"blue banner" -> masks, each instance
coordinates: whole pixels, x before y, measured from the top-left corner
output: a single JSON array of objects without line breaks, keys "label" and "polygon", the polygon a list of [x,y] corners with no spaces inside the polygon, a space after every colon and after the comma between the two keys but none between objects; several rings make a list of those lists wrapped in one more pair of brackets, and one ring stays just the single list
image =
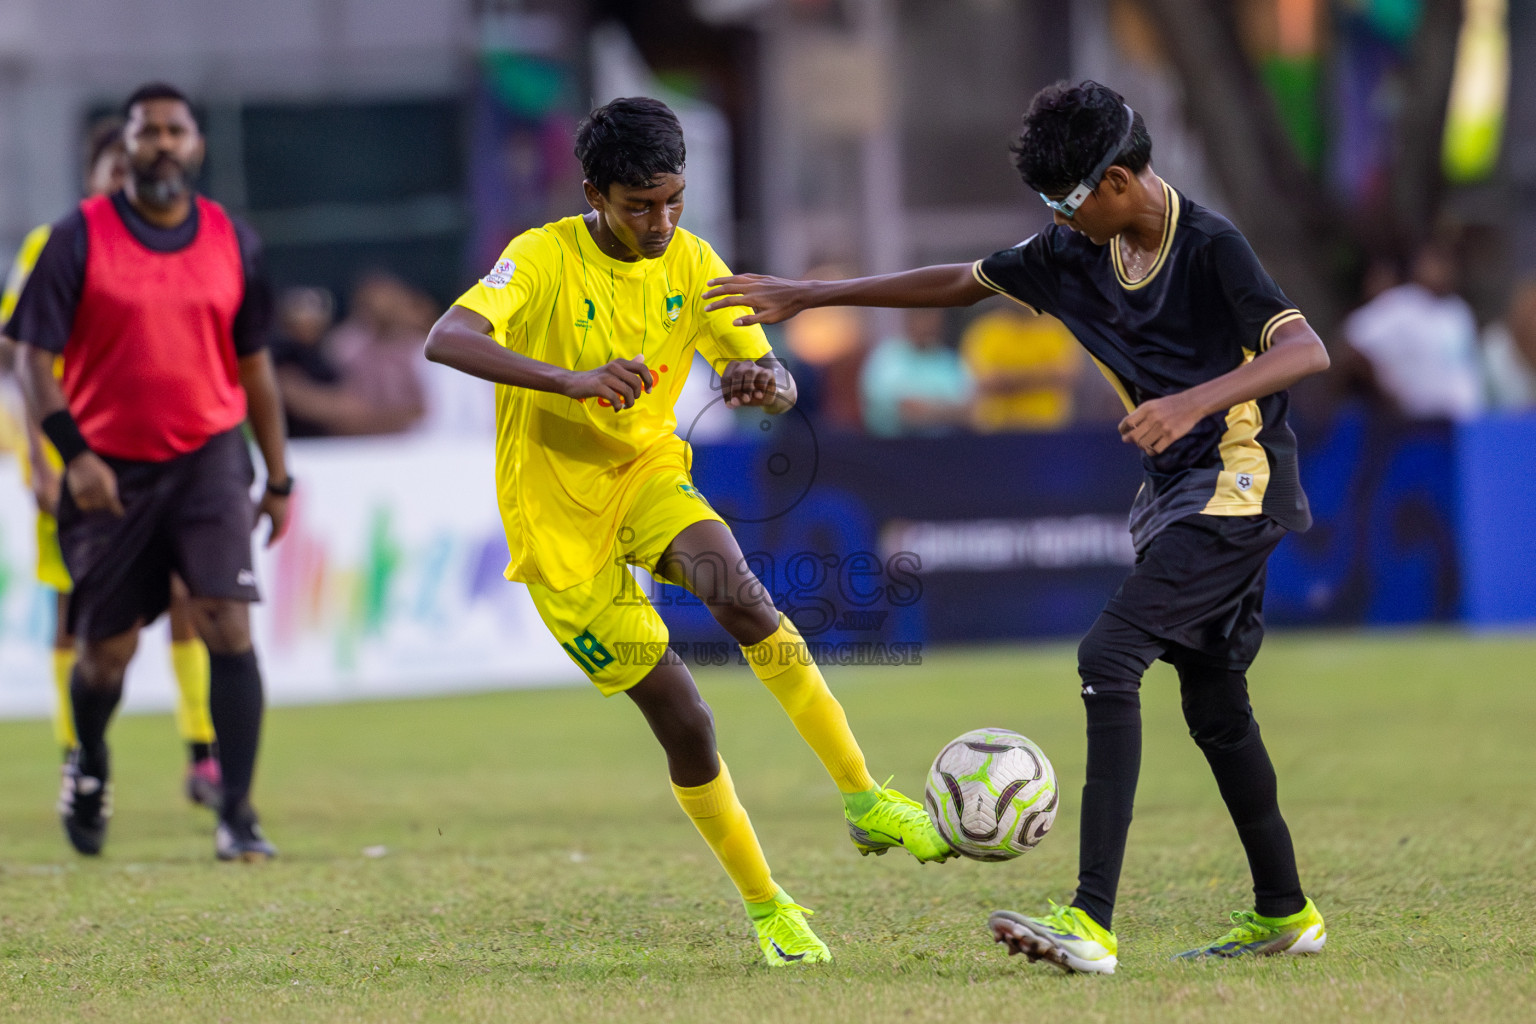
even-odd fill
[{"label": "blue banner", "polygon": [[[1125,519],[1142,477],[1138,454],[1102,428],[1051,433],[884,440],[848,435],[817,435],[803,416],[753,419],[742,441],[695,447],[694,480],[734,530],[743,552],[785,611],[807,636],[830,651],[878,659],[893,645],[1076,636],[1086,630],[1134,562]],[[1354,411],[1301,444],[1302,477],[1317,521],[1311,532],[1286,538],[1271,560],[1265,612],[1270,624],[1311,626],[1398,623],[1452,619],[1460,613],[1462,596],[1456,435],[1448,424],[1387,422]],[[722,635],[702,605],[677,587],[653,589],[679,645],[718,643]],[[1490,537],[1483,547],[1497,551],[1508,540]]]}]

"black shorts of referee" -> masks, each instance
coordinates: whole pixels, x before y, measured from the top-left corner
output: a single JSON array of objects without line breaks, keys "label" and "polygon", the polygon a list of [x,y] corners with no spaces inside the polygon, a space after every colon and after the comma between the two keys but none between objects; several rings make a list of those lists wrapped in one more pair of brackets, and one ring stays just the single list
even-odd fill
[{"label": "black shorts of referee", "polygon": [[197,450],[158,463],[109,458],[105,459],[116,475],[123,516],[107,511],[81,512],[71,500],[68,488],[62,488],[58,516],[60,548],[75,587],[69,605],[69,630],[90,642],[119,635],[159,616],[169,606],[171,574],[180,575],[193,597],[259,601],[252,556],[255,507],[252,500],[253,466],[243,433],[237,428],[215,435]]}]

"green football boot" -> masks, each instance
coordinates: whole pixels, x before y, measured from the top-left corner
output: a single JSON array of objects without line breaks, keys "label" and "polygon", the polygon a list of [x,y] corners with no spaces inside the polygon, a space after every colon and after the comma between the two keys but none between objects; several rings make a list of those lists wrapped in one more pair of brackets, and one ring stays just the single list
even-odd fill
[{"label": "green football boot", "polygon": [[862,855],[882,855],[893,847],[902,847],[922,863],[943,861],[956,854],[939,834],[926,810],[915,801],[892,789],[882,786],[876,790],[876,799],[872,807],[857,816],[845,809],[845,816],[851,840]]},{"label": "green football boot", "polygon": [[805,919],[812,911],[796,904],[780,887],[772,900],[761,903],[746,903],[747,910],[757,933],[759,945],[765,959],[770,967],[781,967],[832,961],[829,949],[810,929]]},{"label": "green football boot", "polygon": [[1302,955],[1321,951],[1327,939],[1325,921],[1309,897],[1303,909],[1295,914],[1278,918],[1264,917],[1253,911],[1234,911],[1230,917],[1234,927],[1210,944],[1178,954],[1175,959],[1231,958],[1250,955],[1257,956],[1281,954]]},{"label": "green football boot", "polygon": [[997,911],[990,915],[988,924],[995,941],[1006,944],[1010,955],[1023,954],[1032,962],[1043,959],[1070,973],[1113,974],[1117,964],[1117,941],[1114,934],[1100,926],[1081,909],[1070,906],[1059,906],[1052,901],[1050,913],[1040,918],[1031,918],[1009,911]]}]

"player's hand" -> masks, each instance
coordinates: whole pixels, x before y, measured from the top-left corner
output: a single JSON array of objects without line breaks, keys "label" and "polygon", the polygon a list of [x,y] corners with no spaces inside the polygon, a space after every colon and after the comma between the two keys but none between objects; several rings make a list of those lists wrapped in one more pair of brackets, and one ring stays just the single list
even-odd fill
[{"label": "player's hand", "polygon": [[580,400],[595,398],[619,411],[633,406],[642,394],[651,392],[655,382],[654,375],[645,365],[643,352],[632,359],[615,359],[597,369],[572,373],[562,394]]},{"label": "player's hand", "polygon": [[713,300],[705,308],[706,312],[737,306],[749,306],[755,313],[738,317],[732,322],[737,326],[778,323],[795,315],[806,308],[803,292],[804,282],[795,281],[757,274],[742,274],[708,280],[710,287],[702,296],[705,300]]},{"label": "player's hand", "polygon": [[120,518],[125,512],[120,500],[115,472],[102,458],[92,451],[86,451],[73,458],[65,470],[65,483],[77,508],[84,513],[104,511]]},{"label": "player's hand", "polygon": [[1119,429],[1123,442],[1135,445],[1147,454],[1158,455],[1192,430],[1202,417],[1199,409],[1194,407],[1180,394],[1145,401],[1120,422]]},{"label": "player's hand", "polygon": [[746,406],[771,406],[778,400],[779,386],[777,376],[773,370],[749,361],[734,361],[729,363],[721,376],[722,395],[728,408],[738,408]]},{"label": "player's hand", "polygon": [[60,474],[45,460],[34,460],[31,468],[32,490],[36,505],[40,512],[56,516],[63,481]]},{"label": "player's hand", "polygon": [[291,496],[274,494],[270,491],[265,491],[256,506],[255,524],[258,525],[264,516],[268,519],[271,527],[263,546],[269,548],[282,538],[286,531],[288,524]]}]

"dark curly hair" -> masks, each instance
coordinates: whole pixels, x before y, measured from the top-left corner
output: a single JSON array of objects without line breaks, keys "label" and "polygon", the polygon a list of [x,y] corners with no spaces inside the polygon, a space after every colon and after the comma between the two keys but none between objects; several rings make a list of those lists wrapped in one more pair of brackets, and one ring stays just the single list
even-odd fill
[{"label": "dark curly hair", "polygon": [[606,196],[611,183],[617,182],[628,187],[651,187],[660,175],[683,172],[686,154],[682,129],[677,117],[665,103],[649,97],[619,98],[592,111],[577,128],[575,154],[581,162],[585,179]]},{"label": "dark curly hair", "polygon": [[[1126,126],[1125,103],[1120,94],[1091,79],[1075,86],[1063,81],[1041,90],[1033,99],[1024,117],[1020,136],[1011,148],[1016,167],[1029,189],[1048,194],[1070,192],[1122,138]],[[1112,162],[1138,174],[1151,160],[1151,139],[1141,115],[1133,114],[1131,139]]]},{"label": "dark curly hair", "polygon": [[185,106],[200,129],[202,120],[192,102],[184,92],[172,84],[162,81],[153,81],[141,85],[130,95],[121,108],[121,116],[125,119],[131,119],[133,108],[141,103],[157,100],[173,100],[179,102]]}]

